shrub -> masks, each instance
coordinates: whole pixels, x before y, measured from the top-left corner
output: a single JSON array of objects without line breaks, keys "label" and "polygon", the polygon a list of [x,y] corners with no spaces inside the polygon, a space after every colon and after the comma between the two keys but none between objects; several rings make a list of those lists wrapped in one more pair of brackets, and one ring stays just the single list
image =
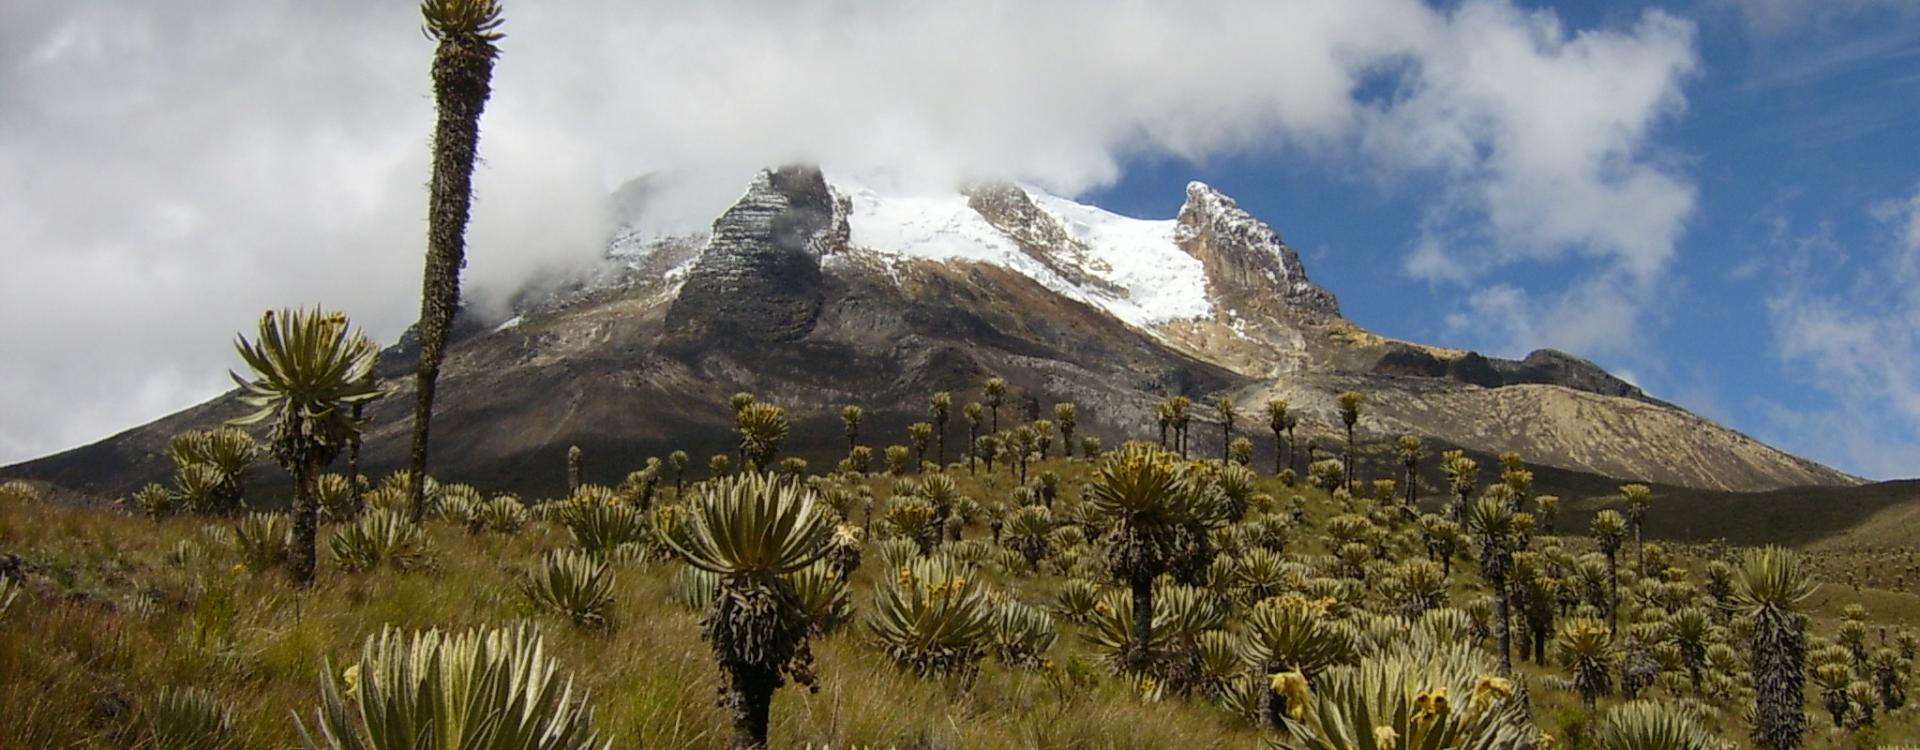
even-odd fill
[{"label": "shrub", "polygon": [[608,563],[578,550],[562,549],[549,552],[521,584],[522,592],[539,611],[563,614],[581,627],[598,627],[606,625],[614,599],[614,575]]},{"label": "shrub", "polygon": [[473,487],[463,484],[449,484],[442,486],[439,495],[439,501],[436,507],[436,514],[440,520],[456,526],[470,526],[480,506],[486,502],[485,498]]},{"label": "shrub", "polygon": [[1423,558],[1413,558],[1405,561],[1394,568],[1391,574],[1381,585],[1397,614],[1410,618],[1417,618],[1427,612],[1446,605],[1448,594],[1446,577],[1440,566]]},{"label": "shrub", "polygon": [[176,496],[160,484],[150,483],[126,498],[123,503],[148,516],[157,519],[170,514],[179,509]]},{"label": "shrub", "polygon": [[1234,680],[1246,671],[1241,657],[1242,646],[1238,637],[1224,630],[1213,630],[1200,633],[1195,640],[1195,651],[1197,671],[1196,685],[1203,694],[1215,696],[1224,695]]},{"label": "shrub", "polygon": [[315,478],[315,496],[322,518],[329,521],[342,522],[353,519],[358,513],[358,504],[354,496],[353,487],[346,476],[334,473],[327,473]]},{"label": "shrub", "polygon": [[176,542],[167,552],[164,558],[169,564],[184,568],[198,563],[208,558],[208,552],[201,544],[191,539],[183,539]]},{"label": "shrub", "polygon": [[244,564],[254,570],[265,570],[279,565],[289,557],[291,543],[291,521],[285,513],[265,513],[255,512],[247,514],[233,529],[234,547]]},{"label": "shrub", "polygon": [[22,586],[14,577],[0,576],[0,622],[4,622],[6,613],[13,605],[19,596]]},{"label": "shrub", "polygon": [[1539,733],[1530,723],[1510,681],[1492,675],[1493,664],[1470,646],[1456,644],[1427,649],[1398,650],[1362,660],[1357,666],[1332,668],[1314,686],[1296,671],[1277,674],[1271,680],[1273,689],[1285,699],[1285,732],[1276,745],[1289,750],[1355,750],[1379,748],[1474,748],[1478,750],[1520,750],[1537,747]]},{"label": "shrub", "polygon": [[416,748],[457,748],[467,750],[584,750],[596,747],[597,737],[585,696],[575,700],[570,677],[562,679],[557,662],[546,655],[539,631],[524,626],[447,635],[437,630],[408,634],[390,626],[366,641],[359,660],[335,678],[330,661],[321,677],[322,704],[316,711],[314,733],[296,718],[301,741],[308,750],[412,750]]},{"label": "shrub", "polygon": [[1297,565],[1289,564],[1278,554],[1268,549],[1255,547],[1239,558],[1233,568],[1231,588],[1237,592],[1242,602],[1252,604],[1277,595],[1284,591],[1304,584],[1304,573]]},{"label": "shrub", "polygon": [[1213,593],[1197,588],[1174,584],[1163,580],[1154,587],[1151,616],[1153,632],[1139,661],[1129,662],[1136,640],[1132,593],[1124,589],[1110,590],[1100,596],[1081,634],[1106,664],[1115,670],[1158,679],[1183,692],[1190,687],[1193,678],[1190,667],[1197,657],[1197,639],[1204,634],[1225,627],[1228,609]]},{"label": "shrub", "polygon": [[1680,707],[1647,700],[1637,700],[1616,706],[1608,712],[1595,735],[1595,744],[1602,750],[1715,750],[1719,745],[1712,736],[1700,726],[1692,715]]},{"label": "shrub", "polygon": [[1053,645],[1058,638],[1053,618],[1037,607],[1010,598],[995,607],[991,623],[993,648],[997,658],[1008,667],[1034,669],[1040,666],[1042,657]]},{"label": "shrub", "polygon": [[694,612],[704,612],[710,607],[716,597],[716,588],[720,578],[719,574],[683,565],[674,573],[669,582],[669,598],[674,602]]},{"label": "shrub", "polygon": [[972,568],[942,556],[917,560],[899,570],[898,575],[877,587],[875,606],[867,625],[872,635],[896,663],[921,675],[944,674],[972,675],[990,639],[993,612]]},{"label": "shrub", "polygon": [[1087,537],[1084,529],[1077,525],[1068,524],[1055,527],[1048,535],[1048,544],[1051,549],[1068,549],[1086,543]]},{"label": "shrub", "polygon": [[815,634],[826,634],[837,630],[852,614],[850,587],[829,561],[823,560],[784,576],[792,584]]},{"label": "shrub", "polygon": [[[1132,597],[1130,591],[1123,589],[1113,589],[1102,593],[1088,616],[1080,635],[1109,667],[1117,671],[1123,670],[1134,642],[1134,622],[1132,616]],[[1156,661],[1160,655],[1160,641],[1149,641],[1143,659],[1148,662]]]},{"label": "shrub", "polygon": [[1256,721],[1266,695],[1269,691],[1266,677],[1247,674],[1243,674],[1229,680],[1219,689],[1217,700],[1220,706],[1229,713],[1249,723]]},{"label": "shrub", "polygon": [[0,502],[18,503],[22,504],[41,501],[43,497],[41,490],[30,483],[23,480],[9,480],[0,483]]},{"label": "shrub", "polygon": [[[379,506],[391,509],[409,510],[411,505],[411,494],[414,480],[410,470],[398,470],[381,479],[375,492],[386,498],[387,502]],[[432,476],[425,476],[422,492],[427,511],[431,512],[438,506],[442,486]],[[375,508],[370,492],[366,499],[368,509]]]},{"label": "shrub", "polygon": [[425,565],[429,559],[428,543],[422,528],[410,520],[402,511],[379,510],[368,513],[355,523],[336,530],[328,543],[336,561],[343,569],[351,571],[366,571],[384,564],[397,570],[410,570]]},{"label": "shrub", "polygon": [[383,482],[380,486],[362,495],[363,511],[372,511],[383,510],[410,513],[411,505],[411,497],[407,494],[408,490],[402,486],[397,486],[390,482]]},{"label": "shrub", "polygon": [[651,535],[646,516],[635,508],[616,502],[589,501],[574,499],[558,512],[559,521],[571,534],[579,547],[590,554],[603,556],[624,544],[649,541]]},{"label": "shrub", "polygon": [[1446,607],[1424,611],[1417,622],[1415,633],[1437,643],[1458,642],[1470,642],[1473,638],[1473,623],[1470,615],[1458,609]]},{"label": "shrub", "polygon": [[229,710],[207,691],[197,688],[180,689],[168,687],[160,690],[142,705],[140,711],[141,721],[154,750],[217,750],[235,745]]},{"label": "shrub", "polygon": [[918,543],[909,539],[893,538],[880,542],[876,547],[877,556],[881,565],[887,569],[897,569],[908,565],[922,554]]},{"label": "shrub", "polygon": [[916,543],[921,554],[928,552],[939,543],[944,528],[933,504],[924,498],[916,496],[896,496],[890,499],[883,517],[890,539],[906,539]]},{"label": "shrub", "polygon": [[476,509],[469,522],[469,531],[511,534],[516,533],[526,525],[529,519],[529,512],[517,497],[509,494],[503,494],[481,503]]},{"label": "shrub", "polygon": [[1098,585],[1084,579],[1074,578],[1066,581],[1055,594],[1054,612],[1064,619],[1077,624],[1083,624],[1089,621],[1099,600],[1100,594]]},{"label": "shrub", "polygon": [[1038,571],[1039,562],[1051,553],[1050,535],[1053,525],[1052,513],[1045,506],[1031,505],[1022,507],[1010,514],[1005,524],[1003,543],[1021,555],[1028,569]]},{"label": "shrub", "polygon": [[1617,648],[1605,624],[1597,620],[1586,618],[1575,618],[1563,624],[1557,640],[1560,659],[1572,673],[1572,680],[1583,701],[1590,709],[1600,697],[1611,689],[1611,672],[1617,656]]},{"label": "shrub", "polygon": [[1326,668],[1351,662],[1356,648],[1352,632],[1334,622],[1323,603],[1306,600],[1295,593],[1259,602],[1247,616],[1243,658],[1262,675],[1285,671],[1300,672],[1310,678]]},{"label": "shrub", "polygon": [[[802,685],[814,685],[809,637],[815,628],[799,594],[785,577],[825,558],[836,521],[813,489],[793,480],[754,475],[730,477],[710,484],[688,504],[685,521],[662,524],[659,540],[688,565],[719,575],[714,601],[701,620],[701,636],[709,645],[724,678],[725,701],[733,718],[735,747],[765,746],[773,693],[789,680]],[[770,457],[770,442],[751,451]],[[784,435],[784,413],[778,426]]]}]

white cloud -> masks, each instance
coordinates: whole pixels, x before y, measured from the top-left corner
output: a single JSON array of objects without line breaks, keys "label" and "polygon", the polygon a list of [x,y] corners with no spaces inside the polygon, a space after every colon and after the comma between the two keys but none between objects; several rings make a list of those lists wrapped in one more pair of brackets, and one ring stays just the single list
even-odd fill
[{"label": "white cloud", "polygon": [[1696,201],[1693,182],[1652,145],[1654,129],[1685,109],[1681,86],[1697,67],[1690,24],[1659,12],[1647,13],[1629,31],[1570,33],[1552,13],[1525,13],[1509,5],[1469,4],[1455,12],[1452,34],[1422,59],[1413,92],[1371,112],[1370,141],[1400,162],[1439,170],[1449,175],[1445,198],[1431,205],[1421,238],[1404,267],[1410,275],[1438,283],[1466,285],[1515,265],[1558,263],[1578,270],[1559,287],[1521,291],[1505,285],[1471,295],[1449,325],[1472,345],[1511,355],[1544,345],[1592,356],[1633,353],[1656,290],[1661,289]]},{"label": "white cloud", "polygon": [[1653,277],[1667,266],[1695,198],[1690,182],[1648,155],[1651,129],[1684,108],[1680,85],[1695,66],[1691,25],[1660,12],[1648,13],[1628,32],[1570,34],[1551,13],[1526,13],[1506,4],[1477,3],[1457,9],[1447,34],[1436,36],[1422,52],[1408,92],[1383,107],[1370,108],[1368,139],[1391,162],[1441,169],[1450,175],[1451,200],[1439,204],[1429,241],[1460,245],[1449,254],[1475,268],[1521,260],[1551,260],[1575,254],[1600,258],[1639,278]]},{"label": "white cloud", "polygon": [[1869,212],[1883,224],[1885,241],[1863,253],[1865,265],[1846,274],[1847,258],[1823,229],[1816,234],[1787,241],[1791,257],[1782,272],[1781,288],[1767,300],[1776,355],[1799,382],[1825,396],[1833,405],[1822,408],[1777,406],[1771,420],[1791,432],[1820,437],[1810,453],[1843,461],[1854,470],[1875,477],[1911,476],[1920,454],[1920,442],[1911,438],[1913,424],[1920,419],[1920,267],[1914,260],[1920,249],[1920,188],[1912,197],[1876,204]]},{"label": "white cloud", "polygon": [[[1578,254],[1634,279],[1658,274],[1693,203],[1690,184],[1649,149],[1650,129],[1680,109],[1679,83],[1694,66],[1690,27],[1656,11],[1623,28],[1575,31],[1502,0],[1470,0],[1441,11],[1416,0],[1304,0],[1173,4],[996,0],[956,3],[602,0],[565,3],[509,3],[494,98],[483,120],[468,285],[481,294],[595,256],[609,223],[600,198],[629,177],[670,173],[679,189],[673,209],[650,219],[678,226],[707,221],[734,198],[754,168],[797,159],[913,182],[1008,176],[1069,193],[1114,181],[1129,155],[1166,154],[1198,159],[1254,152],[1296,155],[1306,164],[1384,176],[1437,176],[1431,260],[1465,263],[1455,278],[1477,278],[1485,265]],[[430,53],[410,3],[373,0],[158,4],[137,0],[18,0],[0,8],[0,244],[0,317],[33,323],[0,329],[0,462],[77,444],[221,390],[229,337],[266,307],[324,300],[389,340],[416,316],[431,100],[425,72]]]},{"label": "white cloud", "polygon": [[1451,335],[1493,355],[1516,358],[1543,346],[1576,353],[1628,351],[1634,344],[1645,301],[1635,293],[1638,283],[1619,274],[1599,274],[1564,290],[1540,296],[1501,282],[1469,294],[1462,308],[1446,316],[1445,325]]},{"label": "white cloud", "polygon": [[1870,208],[1870,214],[1890,229],[1901,252],[1899,266],[1900,272],[1908,277],[1920,276],[1920,243],[1920,188],[1916,188],[1915,194],[1909,198],[1879,202]]},{"label": "white cloud", "polygon": [[1920,9],[1912,0],[1713,0],[1712,5],[1739,14],[1749,32],[1761,38],[1786,36],[1813,30],[1823,30],[1838,19],[1869,12],[1888,12],[1911,14]]}]

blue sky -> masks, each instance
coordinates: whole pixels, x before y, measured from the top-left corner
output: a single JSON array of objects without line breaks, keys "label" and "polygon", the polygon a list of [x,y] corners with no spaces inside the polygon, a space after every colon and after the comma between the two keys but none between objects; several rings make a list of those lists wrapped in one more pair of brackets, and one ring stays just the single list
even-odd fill
[{"label": "blue sky", "polygon": [[[1517,337],[1498,313],[1475,312],[1471,299],[1477,288],[1501,283],[1546,300],[1606,271],[1605,261],[1512,262],[1482,271],[1466,284],[1420,277],[1405,267],[1418,244],[1434,181],[1418,176],[1386,183],[1286,150],[1197,161],[1150,155],[1129,165],[1122,180],[1087,197],[1122,213],[1165,216],[1177,210],[1187,178],[1214,183],[1277,227],[1304,256],[1314,280],[1336,291],[1349,318],[1388,336],[1513,356],[1544,346],[1565,346],[1631,378],[1650,392],[1775,445],[1865,476],[1885,478],[1920,475],[1920,444],[1910,386],[1920,359],[1912,359],[1913,305],[1887,269],[1915,251],[1905,233],[1920,186],[1920,15],[1887,5],[1810,12],[1778,27],[1728,6],[1610,3],[1540,3],[1575,27],[1630,23],[1643,8],[1662,8],[1694,23],[1697,70],[1683,80],[1685,109],[1660,119],[1649,140],[1697,190],[1697,207],[1688,215],[1672,262],[1645,296],[1621,284],[1645,312],[1619,346],[1538,331]],[[1886,360],[1848,364],[1856,352],[1815,341],[1790,341],[1801,307],[1830,304],[1854,326],[1889,335]]]},{"label": "blue sky", "polygon": [[[1216,184],[1282,231],[1355,321],[1388,335],[1509,355],[1552,346],[1592,358],[1667,398],[1779,446],[1869,477],[1913,476],[1920,456],[1920,160],[1911,138],[1920,115],[1920,4],[1912,0],[1694,0],[1558,3],[1513,0],[1190,0],[1182,3],[998,0],[908,4],[891,0],[585,0],[508,2],[503,50],[483,126],[466,284],[469,300],[493,306],[531,278],[597,263],[614,228],[606,196],[636,175],[663,174],[672,186],[642,219],[663,232],[701,228],[734,200],[756,169],[794,161],[935,190],[982,178],[1013,178],[1139,216],[1171,217],[1190,178]],[[0,269],[0,398],[0,464],[77,446],[201,401],[227,389],[232,336],[268,308],[315,301],[343,311],[387,342],[416,318],[432,98],[416,6],[391,0],[274,0],[165,4],[142,0],[14,0],[0,5]]]}]

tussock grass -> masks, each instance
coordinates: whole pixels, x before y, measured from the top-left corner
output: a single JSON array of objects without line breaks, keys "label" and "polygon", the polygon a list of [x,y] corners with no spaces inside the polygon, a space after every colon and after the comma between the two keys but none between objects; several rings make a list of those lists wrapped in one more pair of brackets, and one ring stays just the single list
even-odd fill
[{"label": "tussock grass", "polygon": [[[324,656],[346,664],[364,639],[386,623],[409,629],[457,629],[531,619],[545,624],[549,646],[592,697],[597,723],[622,747],[706,749],[725,746],[731,728],[717,701],[720,680],[694,614],[668,602],[668,564],[624,564],[618,577],[617,625],[604,631],[571,627],[563,617],[535,614],[515,586],[545,551],[571,542],[565,530],[537,523],[516,535],[472,535],[448,524],[428,523],[435,563],[430,571],[349,573],[328,564],[312,591],[299,593],[276,571],[251,571],[233,554],[208,545],[200,527],[220,520],[178,517],[158,521],[45,504],[0,506],[0,546],[30,561],[38,573],[0,630],[0,747],[136,747],[146,741],[134,716],[140,698],[168,687],[201,687],[232,710],[236,748],[285,748],[296,743],[290,711],[310,719],[318,702],[317,679]],[[1036,747],[1153,748],[1250,747],[1257,735],[1211,707],[1176,703],[1143,704],[1116,680],[1085,695],[1054,694],[1039,675],[989,663],[971,686],[914,678],[859,641],[863,631],[857,626],[815,641],[820,692],[786,689],[775,699],[773,746],[1012,748]],[[180,566],[167,555],[182,540],[208,547],[205,557]],[[870,604],[869,570],[856,582],[855,609]]]},{"label": "tussock grass", "polygon": [[[531,620],[543,625],[551,651],[591,696],[598,728],[618,746],[691,750],[726,746],[732,728],[718,701],[719,674],[699,633],[698,616],[670,602],[670,563],[617,562],[615,616],[607,628],[578,628],[562,616],[536,612],[517,587],[546,551],[574,543],[567,529],[550,522],[533,522],[515,534],[477,534],[441,521],[426,523],[432,562],[421,570],[346,572],[323,551],[317,586],[302,593],[277,570],[252,570],[202,530],[232,520],[174,517],[157,521],[117,512],[68,508],[48,503],[0,502],[0,549],[25,559],[34,572],[0,628],[0,748],[140,747],[149,742],[137,713],[144,700],[166,688],[199,688],[230,710],[235,748],[294,747],[293,713],[312,721],[322,660],[349,664],[364,639],[386,626],[453,630]],[[870,540],[865,563],[853,580],[854,624],[813,642],[819,691],[789,688],[775,695],[771,729],[772,747],[1029,748],[1248,748],[1261,746],[1262,733],[1201,699],[1145,701],[1122,679],[1105,675],[1088,691],[1056,689],[1041,672],[1008,669],[990,659],[971,683],[913,677],[866,643],[860,619],[871,605],[879,565]],[[1920,615],[1920,595],[1865,587],[1858,591],[1830,579],[1810,601],[1815,633],[1830,635],[1844,604],[1864,602],[1880,624],[1914,623]],[[1561,737],[1578,736],[1589,719],[1572,692],[1555,687],[1562,670],[1517,663],[1537,725]],[[1263,477],[1259,488],[1284,502],[1295,493],[1306,497],[1306,525],[1296,531],[1289,553],[1326,554],[1325,521],[1343,510],[1318,490],[1286,489]],[[993,587],[1046,608],[1065,578],[1018,573],[992,576]],[[1001,499],[1014,487],[1007,475],[972,476],[955,472],[963,495]],[[1920,739],[1912,707],[1882,717],[1875,735],[1889,742]],[[1063,475],[1062,503],[1075,503],[1088,463],[1052,460],[1031,467]],[[1092,659],[1076,627],[1062,620],[1052,660]],[[1463,555],[1450,582],[1456,605],[1482,594],[1472,562]],[[1709,724],[1723,738],[1745,737],[1737,707],[1724,706]],[[1855,747],[1852,733],[1813,732],[1808,747]],[[915,477],[879,477],[869,483],[882,508],[894,485]],[[1680,548],[1678,560],[1696,571],[1704,549]],[[177,561],[183,544],[202,552]],[[1569,548],[1590,549],[1586,541],[1568,537]],[[985,527],[973,526],[966,537],[986,537]]]}]

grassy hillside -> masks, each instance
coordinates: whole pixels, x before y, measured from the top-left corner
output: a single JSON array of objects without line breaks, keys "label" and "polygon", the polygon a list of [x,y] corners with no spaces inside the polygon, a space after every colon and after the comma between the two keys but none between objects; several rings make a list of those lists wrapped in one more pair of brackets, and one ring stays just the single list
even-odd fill
[{"label": "grassy hillside", "polygon": [[[1656,499],[1660,512],[1648,518],[1647,534],[1658,537],[1691,541],[1723,540],[1735,544],[1782,544],[1817,550],[1854,550],[1911,547],[1920,529],[1920,479],[1844,487],[1806,487],[1755,493],[1737,493],[1661,488]],[[1593,502],[1576,504],[1578,510],[1589,511],[1616,506],[1617,498],[1601,496]]]},{"label": "grassy hillside", "polygon": [[[589,695],[596,725],[615,747],[709,748],[726,746],[731,726],[717,702],[720,679],[696,612],[673,602],[680,564],[648,551],[616,564],[616,602],[609,627],[583,628],[533,608],[518,586],[545,551],[575,545],[576,537],[553,520],[537,520],[515,534],[475,533],[445,519],[427,522],[430,564],[408,571],[343,572],[325,549],[336,524],[321,530],[323,570],[317,587],[296,591],[279,571],[246,565],[231,538],[234,521],[178,515],[154,521],[118,510],[73,508],[26,497],[0,497],[0,554],[15,555],[19,593],[0,621],[0,747],[149,747],[154,698],[163,688],[204,687],[232,712],[231,748],[295,747],[295,715],[312,724],[327,663],[336,674],[381,627],[458,629],[531,620],[542,625],[550,650]],[[1111,655],[1085,637],[1090,630],[1056,613],[1057,640],[1041,665],[1009,666],[989,656],[975,678],[922,678],[895,666],[862,626],[878,588],[895,574],[881,563],[880,542],[869,540],[851,585],[852,623],[813,641],[818,689],[782,688],[774,699],[771,747],[1036,748],[1250,748],[1273,736],[1202,691],[1186,697],[1161,693],[1110,668]],[[1304,566],[1313,580],[1283,584],[1288,591],[1340,590],[1340,622],[1392,636],[1393,564],[1427,555],[1417,525],[1398,509],[1260,478],[1248,521],[1279,519],[1286,561]],[[986,541],[963,546],[998,596],[1049,608],[1067,579],[1082,576],[1109,588],[1096,547],[1055,550],[1034,572],[1009,562]],[[1870,585],[1850,586],[1829,576],[1808,602],[1814,633],[1833,637],[1848,603],[1866,605],[1878,647],[1920,617],[1920,596]],[[1516,658],[1516,681],[1525,686],[1531,722],[1567,747],[1584,747],[1591,720],[1556,659],[1537,665]],[[1707,677],[1725,690],[1695,696],[1682,671],[1670,668],[1644,694],[1693,706],[1701,723],[1733,746],[1746,746],[1744,663]],[[1881,712],[1869,727],[1834,729],[1810,687],[1808,747],[1868,748],[1920,738],[1914,707]],[[991,537],[987,519],[1003,510],[1018,485],[1003,468],[987,478],[955,472],[962,493],[981,506],[963,532],[968,541]],[[1331,555],[1336,515],[1369,518],[1385,558],[1350,569]],[[1484,613],[1486,592],[1469,541],[1453,556],[1443,604]],[[1062,477],[1056,518],[1079,518],[1088,462],[1055,460],[1032,467]],[[1252,602],[1241,580],[1215,571],[1201,585],[1233,610],[1227,632],[1240,633]],[[879,507],[913,478],[820,479],[823,490],[872,493]],[[1671,567],[1701,585],[1707,560],[1730,551],[1703,545],[1670,545]],[[1625,622],[1656,622],[1649,585],[1624,568]],[[1647,523],[1653,535],[1717,507],[1657,501]],[[1531,538],[1532,550],[1592,551],[1589,539]],[[855,499],[846,511],[849,524],[865,525],[865,504]],[[1747,540],[1766,522],[1740,519]],[[1584,532],[1584,523],[1562,517],[1560,529]],[[1596,710],[1601,715],[1621,697],[1610,691]],[[1470,639],[1484,650],[1495,642],[1481,633]],[[1786,536],[1820,545],[1831,536]],[[1245,556],[1251,550],[1224,543],[1225,552]],[[658,500],[674,501],[670,480]]]}]

